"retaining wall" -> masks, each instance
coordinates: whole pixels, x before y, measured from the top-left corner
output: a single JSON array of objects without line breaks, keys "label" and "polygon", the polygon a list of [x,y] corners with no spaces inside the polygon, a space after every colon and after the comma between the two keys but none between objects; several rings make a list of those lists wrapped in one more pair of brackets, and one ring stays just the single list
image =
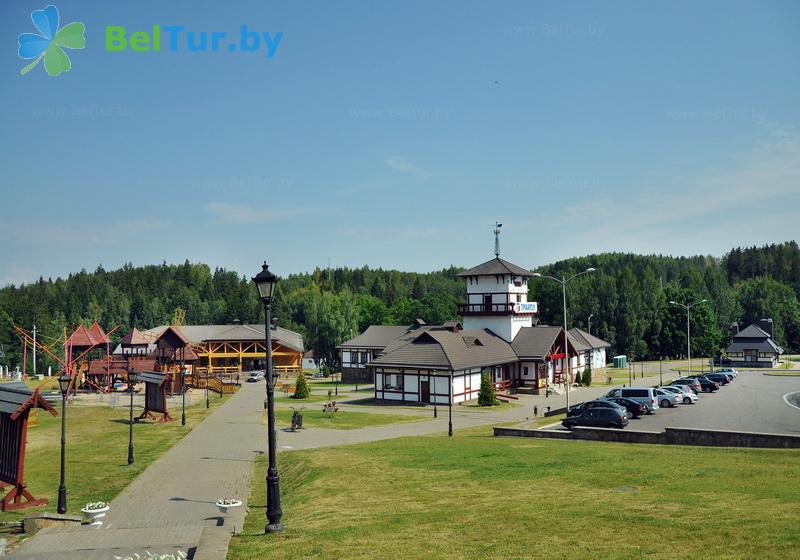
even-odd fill
[{"label": "retaining wall", "polygon": [[800,436],[784,434],[775,434],[682,428],[667,428],[662,432],[650,432],[604,428],[576,427],[571,431],[553,430],[536,430],[516,428],[494,427],[494,435],[505,437],[525,437],[633,443],[733,447],[760,448],[800,448]]}]

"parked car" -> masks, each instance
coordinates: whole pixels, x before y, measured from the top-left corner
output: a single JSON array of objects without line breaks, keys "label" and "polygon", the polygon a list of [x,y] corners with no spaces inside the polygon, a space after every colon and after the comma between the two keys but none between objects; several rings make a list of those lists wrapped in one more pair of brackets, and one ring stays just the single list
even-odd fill
[{"label": "parked car", "polygon": [[703,376],[694,378],[699,382],[701,386],[701,390],[704,392],[713,392],[719,390],[720,384],[707,378]]},{"label": "parked car", "polygon": [[660,388],[664,390],[673,392],[679,396],[683,404],[693,404],[698,401],[698,397],[692,389],[685,385],[678,385],[674,386],[665,386]]},{"label": "parked car", "polygon": [[648,414],[654,413],[659,407],[653,388],[626,388],[624,387],[611,390],[604,396],[609,397],[620,397],[632,399],[645,405]]},{"label": "parked car", "polygon": [[723,373],[732,375],[734,378],[738,376],[738,372],[736,369],[732,368],[720,368],[715,371],[718,373]]},{"label": "parked car", "polygon": [[680,378],[673,381],[670,385],[684,385],[690,387],[696,394],[700,392],[702,388],[698,380],[693,378]]},{"label": "parked car", "polygon": [[588,401],[571,408],[567,415],[569,417],[579,415],[592,408],[613,408],[618,409],[624,413],[625,411],[625,407],[607,400],[594,400],[592,401]]},{"label": "parked car", "polygon": [[263,371],[251,371],[246,381],[249,382],[257,382],[261,381],[265,379],[265,372]]},{"label": "parked car", "polygon": [[708,373],[705,377],[715,382],[717,382],[723,385],[726,385],[730,383],[732,379],[727,375],[723,373]]},{"label": "parked car", "polygon": [[619,405],[624,407],[628,414],[628,418],[638,418],[647,413],[647,409],[645,405],[632,399],[620,397],[602,397],[602,399]]},{"label": "parked car", "polygon": [[681,398],[677,394],[667,391],[662,388],[655,388],[654,391],[660,407],[665,408],[673,407],[681,403]]},{"label": "parked car", "polygon": [[584,410],[584,412],[578,415],[565,418],[561,423],[565,428],[570,429],[576,426],[609,427],[610,428],[624,428],[628,423],[628,419],[624,409],[616,407],[602,407],[596,406]]}]

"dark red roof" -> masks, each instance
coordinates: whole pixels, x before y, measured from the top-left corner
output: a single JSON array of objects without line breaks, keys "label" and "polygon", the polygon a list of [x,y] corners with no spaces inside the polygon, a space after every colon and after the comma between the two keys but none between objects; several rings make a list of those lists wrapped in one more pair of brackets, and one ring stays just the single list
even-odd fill
[{"label": "dark red roof", "polygon": [[146,339],[144,337],[138,329],[134,328],[128,332],[122,340],[121,343],[124,346],[145,346],[149,344],[149,341]]},{"label": "dark red roof", "polygon": [[90,335],[96,344],[109,344],[110,342],[109,338],[97,322],[95,322],[87,329]]},{"label": "dark red roof", "polygon": [[89,331],[81,324],[72,334],[69,339],[69,345],[73,348],[89,348],[94,346],[97,344]]}]

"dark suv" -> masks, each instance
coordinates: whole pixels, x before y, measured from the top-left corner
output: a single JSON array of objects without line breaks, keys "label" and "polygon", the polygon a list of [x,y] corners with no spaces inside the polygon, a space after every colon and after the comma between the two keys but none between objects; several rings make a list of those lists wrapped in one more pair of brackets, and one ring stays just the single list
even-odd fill
[{"label": "dark suv", "polygon": [[725,385],[729,384],[732,378],[731,378],[726,375],[722,373],[710,373],[705,375],[708,379],[721,384]]},{"label": "dark suv", "polygon": [[581,414],[563,419],[562,424],[565,428],[570,429],[576,426],[607,427],[610,428],[623,428],[629,423],[625,409],[601,407],[593,407],[583,411]]}]

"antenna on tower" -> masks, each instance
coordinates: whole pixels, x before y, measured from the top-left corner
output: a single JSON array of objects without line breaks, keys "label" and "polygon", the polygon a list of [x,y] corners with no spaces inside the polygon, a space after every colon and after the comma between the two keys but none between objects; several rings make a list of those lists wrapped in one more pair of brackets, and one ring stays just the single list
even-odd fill
[{"label": "antenna on tower", "polygon": [[494,229],[493,231],[495,235],[495,253],[496,257],[499,257],[500,251],[500,242],[499,240],[500,228],[504,225],[498,222],[495,222]]}]

